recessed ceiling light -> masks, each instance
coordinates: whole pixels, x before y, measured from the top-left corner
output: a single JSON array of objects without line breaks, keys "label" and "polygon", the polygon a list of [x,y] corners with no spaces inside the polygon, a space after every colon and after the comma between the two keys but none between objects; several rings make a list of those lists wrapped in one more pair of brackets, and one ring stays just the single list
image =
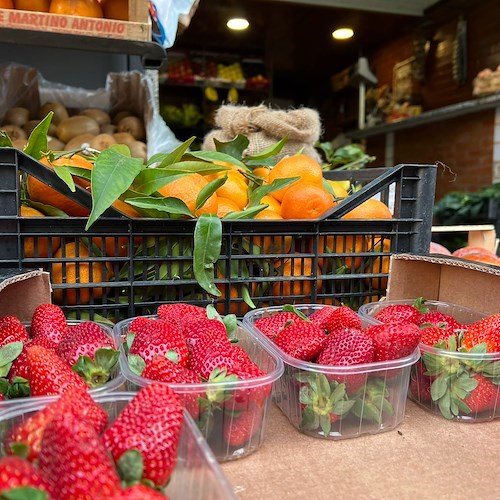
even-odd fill
[{"label": "recessed ceiling light", "polygon": [[227,27],[233,30],[237,30],[239,31],[247,29],[249,27],[249,23],[247,19],[241,18],[232,18],[227,21]]},{"label": "recessed ceiling light", "polygon": [[345,40],[351,38],[354,34],[353,30],[350,28],[339,28],[335,30],[334,30],[332,34],[332,38],[339,40]]}]

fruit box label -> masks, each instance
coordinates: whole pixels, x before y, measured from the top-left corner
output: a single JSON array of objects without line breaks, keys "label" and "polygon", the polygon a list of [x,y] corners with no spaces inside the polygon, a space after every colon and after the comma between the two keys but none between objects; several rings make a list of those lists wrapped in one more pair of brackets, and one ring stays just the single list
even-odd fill
[{"label": "fruit box label", "polygon": [[148,40],[148,24],[136,23],[107,19],[60,15],[47,13],[22,11],[20,10],[0,9],[0,27],[59,33],[68,34],[97,36],[106,38],[125,39],[133,39]]}]

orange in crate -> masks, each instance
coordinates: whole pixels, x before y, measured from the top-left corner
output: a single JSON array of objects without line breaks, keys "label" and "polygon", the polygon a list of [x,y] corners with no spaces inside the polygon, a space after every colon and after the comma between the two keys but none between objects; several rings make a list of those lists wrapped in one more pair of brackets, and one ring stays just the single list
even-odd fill
[{"label": "orange in crate", "polygon": [[0,8],[9,9],[13,9],[14,7],[13,1],[11,0],[0,0]]},{"label": "orange in crate", "polygon": [[101,18],[103,17],[103,11],[100,3],[96,0],[52,0],[50,6],[49,12],[56,14]]},{"label": "orange in crate", "polygon": [[[60,237],[54,237],[50,238],[50,247],[49,244],[49,238],[45,237],[36,237],[36,242],[34,237],[26,237],[24,240],[24,257],[29,258],[35,257],[44,258],[48,258],[49,253],[54,254],[58,249],[60,245]],[[20,208],[20,215],[23,217],[45,217],[45,214],[31,207],[22,205]]]},{"label": "orange in crate", "polygon": [[103,13],[105,18],[121,20],[128,21],[129,17],[129,0],[106,0],[101,2],[103,9]]},{"label": "orange in crate", "polygon": [[[14,0],[14,4],[16,9],[20,10],[33,11],[48,12],[50,6],[51,0]],[[7,3],[12,3],[12,1],[7,1]],[[0,2],[1,4],[6,2]]]}]

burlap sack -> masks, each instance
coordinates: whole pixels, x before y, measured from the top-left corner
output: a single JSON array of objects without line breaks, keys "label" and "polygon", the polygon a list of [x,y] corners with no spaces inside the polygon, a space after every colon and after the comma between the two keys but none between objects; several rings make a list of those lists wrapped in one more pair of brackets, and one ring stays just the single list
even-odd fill
[{"label": "burlap sack", "polygon": [[218,128],[214,129],[205,136],[202,147],[203,150],[215,150],[214,138],[223,142],[229,142],[239,134],[245,135],[251,141],[245,154],[250,155],[256,154],[287,136],[288,140],[277,158],[295,154],[300,150],[307,155],[321,161],[320,156],[314,146],[319,139],[321,131],[321,125],[318,112],[309,108],[301,108],[288,111],[278,110],[273,110],[264,105],[252,107],[233,105],[223,105],[215,113],[215,124]]}]

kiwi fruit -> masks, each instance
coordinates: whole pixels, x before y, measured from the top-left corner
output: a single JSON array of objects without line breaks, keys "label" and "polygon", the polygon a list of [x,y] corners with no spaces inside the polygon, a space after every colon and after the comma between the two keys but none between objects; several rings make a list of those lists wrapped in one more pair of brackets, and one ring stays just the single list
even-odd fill
[{"label": "kiwi fruit", "polygon": [[35,120],[30,120],[23,125],[23,127],[22,127],[26,134],[29,136],[33,130],[40,122],[41,121],[37,119]]},{"label": "kiwi fruit", "polygon": [[112,123],[116,125],[124,118],[130,116],[135,116],[131,111],[127,110],[122,110],[115,114],[113,118]]},{"label": "kiwi fruit", "polygon": [[87,134],[98,135],[100,132],[99,124],[91,117],[80,115],[76,115],[61,121],[57,127],[57,137],[62,141],[66,143],[78,135]]},{"label": "kiwi fruit", "polygon": [[99,151],[102,151],[114,144],[116,144],[116,140],[112,135],[108,134],[99,134],[92,139],[89,143],[90,147]]},{"label": "kiwi fruit", "polygon": [[41,120],[46,117],[51,110],[54,114],[51,123],[57,126],[63,121],[69,118],[69,114],[65,106],[58,102],[47,102],[40,107],[38,111],[38,118]]},{"label": "kiwi fruit", "polygon": [[54,137],[48,137],[48,146],[50,150],[55,151],[63,151],[65,147],[64,143],[58,139]]},{"label": "kiwi fruit", "polygon": [[17,139],[12,141],[12,144],[14,148],[19,150],[23,150],[27,143],[27,140],[25,139]]},{"label": "kiwi fruit", "polygon": [[90,145],[90,143],[94,138],[96,134],[84,133],[85,134],[80,134],[74,137],[67,142],[64,148],[65,151],[69,151],[81,149],[85,145]]},{"label": "kiwi fruit", "polygon": [[30,114],[29,110],[23,107],[14,107],[7,110],[4,117],[4,123],[9,124],[15,125],[19,127],[23,127],[29,120]]},{"label": "kiwi fruit", "polygon": [[144,125],[142,120],[134,116],[124,117],[118,124],[117,129],[118,132],[126,132],[132,135],[135,139],[140,141],[146,138],[146,133]]},{"label": "kiwi fruit", "polygon": [[133,143],[129,145],[131,156],[135,158],[141,158],[145,160],[147,160],[147,146],[144,142],[140,141],[134,141]]},{"label": "kiwi fruit", "polygon": [[108,134],[112,135],[113,134],[116,132],[117,126],[113,124],[106,124],[100,126],[101,133]]},{"label": "kiwi fruit", "polygon": [[124,144],[130,147],[130,146],[134,141],[135,143],[135,138],[130,134],[126,132],[117,132],[119,133],[114,133],[113,136],[117,144]]},{"label": "kiwi fruit", "polygon": [[111,119],[108,113],[100,109],[96,108],[88,108],[80,111],[79,115],[86,116],[94,119],[98,123],[100,127],[111,123]]},{"label": "kiwi fruit", "polygon": [[2,130],[8,135],[11,140],[11,141],[15,141],[19,139],[26,141],[28,134],[20,127],[16,125],[12,124],[2,125],[1,130]]}]

